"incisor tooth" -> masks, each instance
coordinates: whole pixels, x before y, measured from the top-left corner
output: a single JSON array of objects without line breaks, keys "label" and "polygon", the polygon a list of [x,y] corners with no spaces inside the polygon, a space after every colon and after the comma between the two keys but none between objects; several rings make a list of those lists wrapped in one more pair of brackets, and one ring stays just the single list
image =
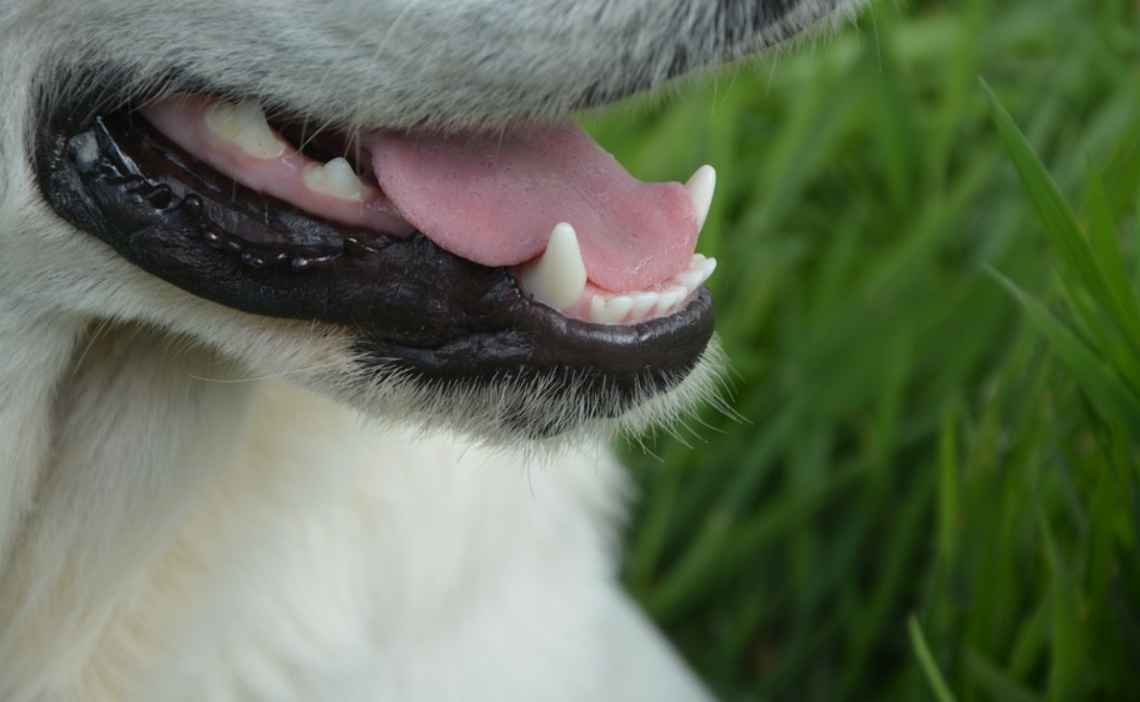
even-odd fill
[{"label": "incisor tooth", "polygon": [[696,270],[689,270],[681,273],[675,277],[675,281],[679,284],[691,290],[696,288],[706,279],[702,271]]},{"label": "incisor tooth", "polygon": [[716,171],[710,164],[699,167],[691,177],[686,185],[697,216],[698,228],[702,230],[708,216],[716,189]]},{"label": "incisor tooth", "polygon": [[602,295],[594,295],[591,300],[590,311],[590,321],[598,324],[615,325],[625,319],[633,305],[633,298],[629,296],[606,297]]},{"label": "incisor tooth", "polygon": [[659,300],[659,295],[656,293],[649,292],[645,293],[640,293],[633,296],[633,304],[630,315],[630,318],[635,321],[642,321],[651,312]]},{"label": "incisor tooth", "polygon": [[673,287],[660,294],[660,298],[657,306],[655,310],[656,315],[660,316],[669,313],[676,305],[680,303],[688,292],[685,288],[679,287]]},{"label": "incisor tooth", "polygon": [[584,292],[587,279],[587,274],[574,228],[570,224],[560,223],[554,227],[545,252],[539,260],[523,268],[519,275],[519,283],[523,290],[531,294],[534,299],[555,309],[562,310],[576,303]]},{"label": "incisor tooth", "polygon": [[280,157],[285,152],[285,144],[273,133],[259,104],[254,100],[245,100],[240,103],[216,102],[206,110],[205,119],[208,128],[219,137],[238,146],[245,153],[258,159],[268,159]]},{"label": "incisor tooth", "polygon": [[306,169],[303,176],[305,184],[311,189],[317,192],[346,200],[357,201],[363,201],[365,192],[364,185],[345,158],[338,157],[321,166],[313,165]]},{"label": "incisor tooth", "polygon": [[604,298],[600,295],[594,295],[591,299],[589,313],[589,321],[597,323],[604,323],[606,312],[606,303]]},{"label": "incisor tooth", "polygon": [[618,323],[625,319],[632,309],[635,300],[629,296],[619,296],[610,299],[607,303],[607,316],[611,323]]}]

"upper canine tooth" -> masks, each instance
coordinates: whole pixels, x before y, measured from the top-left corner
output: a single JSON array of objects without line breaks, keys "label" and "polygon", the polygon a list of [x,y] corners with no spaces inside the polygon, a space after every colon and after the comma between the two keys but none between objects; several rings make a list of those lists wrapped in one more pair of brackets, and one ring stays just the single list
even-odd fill
[{"label": "upper canine tooth", "polygon": [[208,128],[219,137],[238,146],[248,155],[261,159],[277,158],[284,153],[286,146],[272,131],[258,102],[254,100],[245,100],[237,104],[220,101],[214,103],[206,110],[205,119]]},{"label": "upper canine tooth", "polygon": [[364,185],[346,159],[339,157],[331,160],[322,166],[314,165],[306,169],[303,176],[305,184],[312,190],[341,199],[356,201],[363,201],[365,192]]},{"label": "upper canine tooth", "polygon": [[560,223],[554,227],[545,252],[540,259],[522,269],[519,274],[519,283],[521,288],[532,295],[534,299],[555,309],[562,310],[571,306],[581,298],[587,282],[587,274],[575,230],[570,224]]},{"label": "upper canine tooth", "polygon": [[707,219],[716,189],[716,170],[710,165],[703,165],[693,173],[686,186],[692,201],[697,218],[698,229],[702,229]]}]

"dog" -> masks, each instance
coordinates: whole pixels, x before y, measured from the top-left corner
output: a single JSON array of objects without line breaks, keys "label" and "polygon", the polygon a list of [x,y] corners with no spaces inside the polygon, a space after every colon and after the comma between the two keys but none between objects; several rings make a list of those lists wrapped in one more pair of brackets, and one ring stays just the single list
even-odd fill
[{"label": "dog", "polygon": [[657,88],[692,72],[756,55],[853,16],[856,0],[353,0],[0,0],[0,699],[10,702],[57,700],[703,700],[709,695],[621,590],[615,574],[617,532],[630,491],[604,442],[611,433],[673,420],[717,389],[719,360],[706,280],[716,263],[692,252],[715,188],[715,171],[699,168],[687,185],[639,183],[568,121],[572,114]]}]

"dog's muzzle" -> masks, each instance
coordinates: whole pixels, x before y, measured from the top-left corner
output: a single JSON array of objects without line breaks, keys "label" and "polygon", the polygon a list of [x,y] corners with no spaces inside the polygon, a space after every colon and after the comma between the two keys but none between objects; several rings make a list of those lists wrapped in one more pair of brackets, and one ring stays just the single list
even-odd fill
[{"label": "dog's muzzle", "polygon": [[[485,136],[376,135],[369,155],[322,159],[330,153],[353,154],[354,145],[327,135],[318,140],[299,139],[297,122],[268,122],[248,105],[195,97],[191,135],[178,130],[172,105],[99,113],[79,106],[57,107],[43,120],[35,152],[39,184],[52,209],[76,227],[97,236],[132,263],[193,294],[249,313],[336,324],[353,333],[360,356],[386,372],[395,370],[422,383],[473,388],[506,381],[549,389],[572,385],[576,397],[606,398],[583,407],[584,416],[616,416],[680,382],[696,366],[713,332],[712,301],[703,284],[716,262],[691,252],[712,196],[713,172],[703,168],[688,186],[634,182],[610,157],[571,128],[520,127],[521,134],[498,163]],[[503,231],[536,225],[526,199],[546,208],[574,178],[577,201],[567,204],[565,219],[551,212],[544,233]],[[666,257],[637,252],[640,197],[666,210],[643,217],[655,246],[675,246]],[[473,211],[485,220],[468,222],[469,237],[454,229]],[[261,168],[262,181],[251,181],[243,162]],[[614,210],[586,221],[590,205]],[[371,156],[380,175],[360,172]],[[564,160],[545,169],[539,157]],[[503,213],[494,207],[523,208]]]}]

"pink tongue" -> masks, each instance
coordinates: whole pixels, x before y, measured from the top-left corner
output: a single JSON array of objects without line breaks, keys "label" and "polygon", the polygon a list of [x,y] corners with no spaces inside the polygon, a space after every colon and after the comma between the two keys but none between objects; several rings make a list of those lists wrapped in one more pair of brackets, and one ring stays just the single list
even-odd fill
[{"label": "pink tongue", "polygon": [[375,134],[370,144],[376,178],[402,215],[435,243],[452,253],[488,266],[516,265],[542,254],[555,224],[566,221],[575,228],[590,281],[599,287],[618,292],[647,289],[686,269],[699,233],[694,208],[685,188],[677,183],[651,184],[638,181],[578,127],[568,125],[553,127],[519,127],[497,135],[439,136]]}]

